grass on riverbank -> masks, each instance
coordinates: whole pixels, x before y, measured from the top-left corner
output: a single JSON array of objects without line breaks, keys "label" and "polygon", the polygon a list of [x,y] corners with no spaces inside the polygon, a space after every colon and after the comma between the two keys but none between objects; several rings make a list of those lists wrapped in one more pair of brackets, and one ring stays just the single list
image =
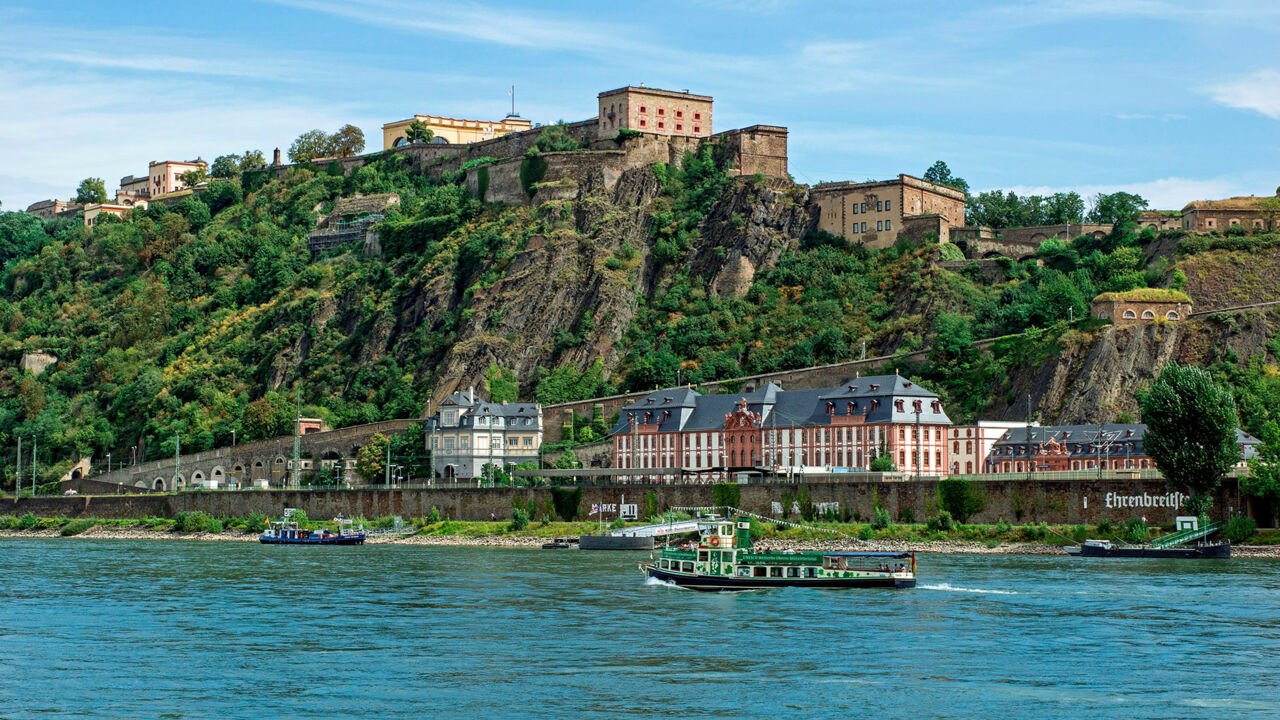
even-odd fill
[{"label": "grass on riverbank", "polygon": [[[1058,545],[1079,542],[1089,537],[1134,542],[1163,534],[1161,529],[1140,527],[1135,524],[1065,525],[1030,524],[1014,526],[1002,521],[996,524],[954,524],[948,529],[926,524],[893,524],[879,529],[867,523],[814,522],[805,527],[785,527],[780,524],[752,521],[752,533],[754,538],[818,542],[842,537],[873,541],[896,541],[910,543],[945,541],[964,541],[984,543],[989,547],[1015,543]],[[188,534],[199,533],[220,534],[224,533],[257,534],[265,527],[266,517],[256,513],[246,517],[214,517],[201,512],[184,512],[173,518],[149,517],[135,519],[38,517],[30,513],[20,516],[0,515],[0,530],[37,531],[57,531],[64,536],[78,535],[94,527]],[[403,526],[417,535],[432,537],[532,537],[541,538],[572,537],[599,533],[599,525],[594,522],[530,522],[522,529],[516,530],[512,521],[463,521],[414,518],[403,521]],[[1256,545],[1280,545],[1280,530],[1262,529],[1244,542]],[[394,528],[395,517],[389,515],[369,519],[355,518],[356,525],[371,528]],[[299,515],[303,527],[336,529],[336,523],[329,521],[313,521]],[[638,525],[642,523],[615,524],[613,528]]]}]

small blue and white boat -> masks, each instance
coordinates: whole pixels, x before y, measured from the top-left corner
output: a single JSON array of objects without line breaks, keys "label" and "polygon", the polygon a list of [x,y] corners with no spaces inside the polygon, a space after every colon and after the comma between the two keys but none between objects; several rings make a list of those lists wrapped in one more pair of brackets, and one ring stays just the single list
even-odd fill
[{"label": "small blue and white boat", "polygon": [[366,538],[364,528],[356,529],[352,520],[340,517],[335,519],[338,524],[338,529],[336,533],[327,529],[311,530],[301,529],[296,521],[290,520],[287,516],[277,520],[271,521],[268,528],[260,537],[260,542],[264,544],[331,545],[356,545],[363,544]]}]

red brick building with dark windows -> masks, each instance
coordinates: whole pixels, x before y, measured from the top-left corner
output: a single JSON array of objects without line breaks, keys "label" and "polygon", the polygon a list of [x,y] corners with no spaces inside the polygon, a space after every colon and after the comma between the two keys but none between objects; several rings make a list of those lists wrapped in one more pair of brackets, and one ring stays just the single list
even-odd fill
[{"label": "red brick building with dark windows", "polygon": [[876,456],[888,453],[898,471],[929,476],[942,476],[948,468],[946,430],[951,425],[937,395],[897,375],[855,378],[839,387],[812,390],[786,391],[771,383],[749,393],[702,395],[686,387],[656,391],[623,408],[613,432],[614,466],[621,469],[678,468],[684,478],[702,481],[720,480],[737,471],[822,472],[865,470]]}]

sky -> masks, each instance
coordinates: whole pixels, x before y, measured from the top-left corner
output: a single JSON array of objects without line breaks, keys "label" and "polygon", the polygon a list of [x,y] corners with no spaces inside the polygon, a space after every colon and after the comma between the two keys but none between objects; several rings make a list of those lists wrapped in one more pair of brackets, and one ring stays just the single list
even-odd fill
[{"label": "sky", "polygon": [[788,126],[791,173],[798,182],[883,179],[902,173],[920,175],[939,158],[976,190],[1137,192],[1159,209],[1178,209],[1192,200],[1275,192],[1280,182],[1280,1],[1069,0],[1058,2],[892,2],[777,0],[651,0],[643,4],[588,2],[410,2],[406,0],[224,0],[215,3],[133,2],[105,11],[101,2],[0,2],[0,204],[14,211],[40,199],[71,197],[82,177],[104,177],[110,193],[123,175],[146,173],[148,161],[287,148],[295,136],[314,127],[331,132],[349,121],[363,129],[371,150],[380,149],[381,125],[416,113],[498,120],[510,110],[509,87],[516,86],[516,111],[535,122],[575,121],[595,115],[597,92],[636,83],[715,96],[715,131],[761,123]]}]

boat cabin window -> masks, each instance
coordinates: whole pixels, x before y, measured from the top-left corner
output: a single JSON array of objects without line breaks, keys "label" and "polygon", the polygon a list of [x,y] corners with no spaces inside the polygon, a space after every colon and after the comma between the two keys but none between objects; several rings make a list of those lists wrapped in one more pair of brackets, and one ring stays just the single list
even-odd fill
[{"label": "boat cabin window", "polygon": [[755,577],[766,577],[766,568],[762,567],[753,568]]},{"label": "boat cabin window", "polygon": [[782,567],[771,567],[770,570],[770,577],[778,577],[778,578],[782,577]]},{"label": "boat cabin window", "polygon": [[806,567],[805,570],[805,577],[812,578],[816,577],[816,568],[812,567]]},{"label": "boat cabin window", "polygon": [[693,572],[694,567],[692,562],[683,562],[682,565],[683,565],[682,570],[686,572]]},{"label": "boat cabin window", "polygon": [[847,560],[843,557],[836,557],[828,556],[824,558],[824,569],[841,570],[847,569]]},{"label": "boat cabin window", "polygon": [[799,568],[789,567],[787,570],[787,577],[792,578],[799,577]]},{"label": "boat cabin window", "polygon": [[708,551],[704,550],[700,550],[698,553],[698,561],[705,562],[709,560],[709,555]]}]

